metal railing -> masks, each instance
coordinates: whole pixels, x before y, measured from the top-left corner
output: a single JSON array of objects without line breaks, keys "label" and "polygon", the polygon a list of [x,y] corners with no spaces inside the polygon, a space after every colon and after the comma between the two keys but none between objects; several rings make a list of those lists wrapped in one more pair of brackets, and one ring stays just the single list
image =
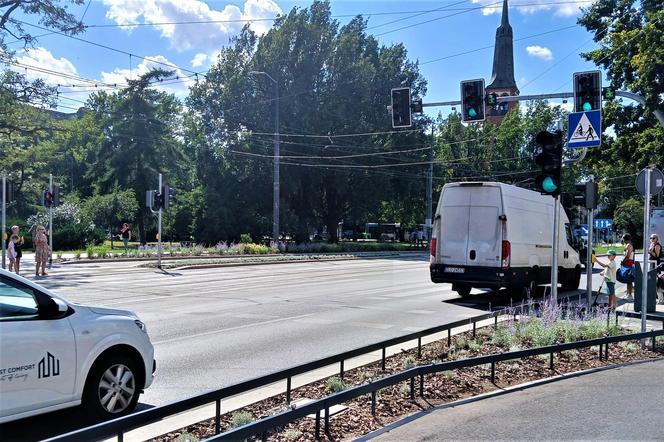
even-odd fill
[{"label": "metal railing", "polygon": [[518,307],[488,313],[415,332],[351,350],[238,383],[233,385],[161,406],[137,412],[129,415],[50,438],[48,442],[58,442],[88,440],[97,440],[115,436],[122,442],[124,434],[135,429],[158,421],[176,414],[188,411],[215,402],[215,433],[220,433],[221,400],[223,399],[273,384],[280,381],[286,381],[286,403],[290,404],[293,377],[335,364],[339,364],[339,375],[343,378],[345,370],[344,364],[347,360],[379,350],[382,350],[381,369],[385,370],[387,348],[410,341],[418,340],[417,350],[418,358],[421,354],[423,337],[447,331],[448,344],[452,343],[452,329],[472,325],[473,337],[475,335],[478,322],[494,319],[496,325],[500,316],[507,315],[517,315]]},{"label": "metal railing", "polygon": [[415,399],[415,379],[419,378],[419,394],[421,398],[424,394],[424,388],[425,376],[448,370],[486,365],[491,365],[491,382],[495,383],[496,364],[503,361],[518,359],[545,354],[550,354],[549,369],[554,370],[554,354],[567,350],[599,346],[599,360],[608,359],[609,344],[631,340],[652,339],[652,350],[656,351],[656,336],[664,336],[664,329],[642,333],[614,336],[554,345],[452,361],[415,367],[402,372],[387,376],[381,379],[331,395],[298,407],[254,422],[205,439],[206,442],[229,441],[236,441],[259,435],[266,441],[268,432],[311,414],[315,414],[315,436],[319,440],[321,427],[321,413],[324,413],[324,431],[329,434],[330,408],[364,395],[371,394],[372,416],[376,411],[376,394],[378,390],[406,381],[410,381],[410,398]]},{"label": "metal railing", "polygon": [[[358,348],[238,383],[233,385],[161,406],[137,412],[129,415],[50,438],[48,442],[58,442],[88,440],[97,440],[115,436],[121,442],[125,433],[171,416],[213,403],[215,404],[215,434],[221,433],[221,400],[282,381],[286,381],[286,405],[291,403],[292,378],[334,364],[339,364],[339,376],[343,378],[345,370],[344,361],[379,350],[382,352],[381,369],[385,370],[387,348],[411,341],[417,340],[417,356],[421,358],[423,337],[447,331],[447,343],[451,344],[453,329],[465,326],[472,325],[472,335],[476,335],[477,323],[493,319],[496,325],[501,316],[512,316],[516,319],[519,314],[529,314],[531,310],[540,307],[537,301],[496,311],[415,332]],[[375,382],[381,383],[401,374],[395,374]],[[652,317],[651,319],[661,320],[664,329],[664,318]],[[610,311],[607,311],[607,324],[610,319]],[[455,364],[460,361],[442,363],[444,364]],[[505,359],[514,359],[520,356],[512,356]],[[490,357],[499,357],[502,355],[493,355]],[[625,340],[639,338],[630,337]],[[528,353],[533,350],[523,350]],[[571,343],[562,346],[577,344]]]}]

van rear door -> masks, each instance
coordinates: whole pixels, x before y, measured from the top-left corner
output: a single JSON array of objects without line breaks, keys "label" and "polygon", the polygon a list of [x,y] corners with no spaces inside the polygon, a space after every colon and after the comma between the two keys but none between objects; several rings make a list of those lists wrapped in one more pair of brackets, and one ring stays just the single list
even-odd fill
[{"label": "van rear door", "polygon": [[468,188],[470,200],[467,251],[467,265],[474,266],[501,267],[502,238],[502,222],[499,217],[503,214],[501,192],[500,186],[476,186]]},{"label": "van rear door", "polygon": [[468,234],[470,214],[470,194],[467,188],[456,186],[451,186],[444,189],[442,197],[440,212],[442,214],[438,241],[439,247],[439,263],[447,265],[461,265],[465,266],[467,263],[467,256]]}]

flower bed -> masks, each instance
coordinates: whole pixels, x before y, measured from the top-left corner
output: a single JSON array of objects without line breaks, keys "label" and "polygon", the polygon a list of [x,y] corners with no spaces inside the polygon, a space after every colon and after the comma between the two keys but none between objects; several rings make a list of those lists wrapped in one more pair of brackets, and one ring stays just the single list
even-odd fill
[{"label": "flower bed", "polygon": [[[549,369],[549,354],[496,363],[495,384],[491,383],[491,371],[489,365],[448,371],[425,377],[423,398],[416,393],[415,400],[410,400],[410,384],[406,382],[380,390],[377,396],[376,416],[371,415],[371,396],[363,396],[344,404],[349,409],[330,419],[330,431],[327,435],[321,430],[322,440],[349,440],[378,429],[415,412],[449,402],[505,387],[554,375],[631,361],[662,357],[662,348],[654,352],[631,341],[611,345],[608,360],[600,360],[598,347],[565,351],[555,355],[554,370]],[[534,316],[521,316],[518,321],[510,320],[497,325],[478,329],[474,337],[471,331],[456,335],[449,347],[446,339],[422,346],[421,358],[417,354],[417,349],[405,350],[387,359],[384,372],[380,361],[345,372],[343,379],[336,376],[318,381],[293,390],[291,400],[320,398],[335,392],[408,369],[414,366],[554,344],[620,334],[628,330],[629,322],[607,324],[607,311],[598,310],[585,317],[573,314],[569,317],[557,304],[549,302]],[[222,431],[287,410],[285,394],[281,394],[221,416]],[[315,441],[315,420],[306,418],[294,422],[268,436],[271,441]],[[189,439],[193,441],[213,436],[215,427],[214,418],[154,439],[158,442]]]}]

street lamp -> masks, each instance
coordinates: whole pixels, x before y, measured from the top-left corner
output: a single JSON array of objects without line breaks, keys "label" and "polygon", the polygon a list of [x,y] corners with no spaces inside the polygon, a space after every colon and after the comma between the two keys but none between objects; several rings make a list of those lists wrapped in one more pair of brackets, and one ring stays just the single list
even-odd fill
[{"label": "street lamp", "polygon": [[274,147],[274,162],[273,185],[273,241],[278,244],[279,238],[279,218],[280,180],[279,176],[280,170],[280,157],[279,134],[279,88],[278,83],[274,78],[264,71],[250,71],[248,75],[263,75],[270,79],[275,84],[275,97],[274,101],[275,107],[275,124]]}]

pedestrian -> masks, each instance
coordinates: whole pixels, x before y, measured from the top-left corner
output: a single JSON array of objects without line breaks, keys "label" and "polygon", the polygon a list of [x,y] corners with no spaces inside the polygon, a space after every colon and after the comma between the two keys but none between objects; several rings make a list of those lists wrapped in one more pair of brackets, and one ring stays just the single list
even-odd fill
[{"label": "pedestrian", "polygon": [[616,306],[615,286],[617,275],[617,265],[615,261],[616,255],[616,251],[612,249],[608,249],[608,263],[604,263],[598,259],[594,261],[604,268],[601,274],[604,278],[604,283],[606,284],[609,301],[609,308],[613,310]]},{"label": "pedestrian", "polygon": [[9,260],[9,271],[11,272],[15,264],[16,257],[16,253],[15,244],[19,242],[19,237],[14,234],[10,237],[7,249],[7,253]]},{"label": "pedestrian", "polygon": [[131,239],[131,231],[129,227],[128,223],[124,223],[121,229],[121,237],[124,244],[125,252],[126,253],[128,253],[128,244]]},{"label": "pedestrian", "polygon": [[650,245],[648,251],[649,255],[649,259],[656,261],[656,265],[659,265],[662,261],[663,257],[662,256],[662,246],[660,242],[659,236],[656,234],[652,234],[650,237]]},{"label": "pedestrian", "polygon": [[[622,241],[625,246],[623,259],[620,265],[627,267],[634,267],[634,247],[632,241],[631,235],[627,233],[622,236]],[[627,299],[633,299],[633,282],[626,283],[627,287]]]},{"label": "pedestrian", "polygon": [[46,235],[46,230],[42,225],[37,226],[36,234],[34,239],[35,249],[36,276],[40,276],[40,266],[41,268],[41,276],[47,276],[45,270],[49,255],[48,239]]},{"label": "pedestrian", "polygon": [[20,235],[20,231],[19,226],[15,225],[11,227],[11,233],[10,238],[7,242],[7,247],[9,247],[11,241],[11,237],[15,235],[19,238],[18,242],[14,242],[14,249],[16,254],[14,259],[13,266],[10,260],[9,270],[11,273],[12,269],[16,274],[20,274],[20,263],[22,256],[22,248],[24,244],[24,238]]}]

